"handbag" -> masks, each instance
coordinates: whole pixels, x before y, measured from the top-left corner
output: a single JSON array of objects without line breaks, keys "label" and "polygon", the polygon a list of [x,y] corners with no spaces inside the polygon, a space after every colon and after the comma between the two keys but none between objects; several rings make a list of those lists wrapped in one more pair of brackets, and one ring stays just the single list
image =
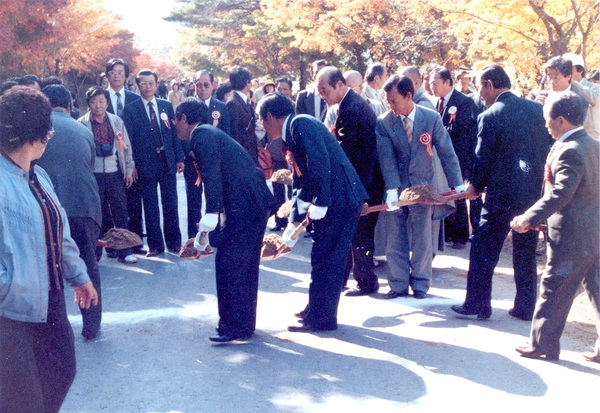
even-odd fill
[{"label": "handbag", "polygon": [[265,179],[270,179],[273,173],[273,164],[271,155],[269,151],[261,147],[257,147],[258,155],[258,165],[265,175]]}]

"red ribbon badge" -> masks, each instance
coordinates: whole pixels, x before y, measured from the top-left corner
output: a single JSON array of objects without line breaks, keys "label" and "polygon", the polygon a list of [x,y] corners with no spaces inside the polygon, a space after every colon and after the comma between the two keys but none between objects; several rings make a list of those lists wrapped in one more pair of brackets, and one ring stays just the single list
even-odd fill
[{"label": "red ribbon badge", "polygon": [[427,151],[430,156],[433,156],[433,154],[431,146],[432,136],[427,132],[423,132],[423,133],[419,135],[418,140],[421,145],[425,146]]},{"label": "red ribbon badge", "polygon": [[303,175],[302,174],[295,160],[295,158],[292,152],[288,150],[285,153],[285,158],[287,162],[291,167],[293,172],[296,176],[300,177]]},{"label": "red ribbon badge", "polygon": [[163,111],[160,115],[161,120],[162,120],[167,128],[168,129],[170,129],[170,122],[169,122],[167,114],[164,112]]},{"label": "red ribbon badge", "polygon": [[220,112],[218,110],[214,110],[211,114],[211,116],[213,119],[213,126],[216,127],[218,126],[219,120],[221,116]]},{"label": "red ribbon badge", "polygon": [[116,133],[116,138],[118,142],[120,152],[121,151],[123,151],[129,148],[127,146],[125,143],[123,138],[124,136],[122,131],[121,130],[117,130]]},{"label": "red ribbon badge", "polygon": [[457,108],[454,106],[453,106],[448,109],[448,114],[449,112],[450,116],[449,124],[453,124],[455,122],[456,118]]}]

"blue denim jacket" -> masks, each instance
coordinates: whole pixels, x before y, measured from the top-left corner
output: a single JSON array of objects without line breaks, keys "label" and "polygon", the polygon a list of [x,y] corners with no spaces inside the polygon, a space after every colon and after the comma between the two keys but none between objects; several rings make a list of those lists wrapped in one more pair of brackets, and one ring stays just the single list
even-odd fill
[{"label": "blue denim jacket", "polygon": [[[0,316],[23,322],[46,322],[48,309],[49,281],[46,254],[45,236],[40,208],[29,187],[29,174],[0,154]],[[79,250],[71,237],[65,210],[60,206],[62,220],[64,224],[63,239],[63,277],[72,287],[81,285],[89,281],[85,265],[79,256]],[[35,171],[41,185],[46,188],[58,205],[60,205],[49,177],[43,169],[36,166]]]}]

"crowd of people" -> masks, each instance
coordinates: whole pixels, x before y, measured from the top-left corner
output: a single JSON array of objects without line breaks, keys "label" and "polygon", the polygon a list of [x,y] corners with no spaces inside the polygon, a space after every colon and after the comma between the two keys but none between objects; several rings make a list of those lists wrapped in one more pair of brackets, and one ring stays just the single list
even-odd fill
[{"label": "crowd of people", "polygon": [[[110,58],[98,84],[86,91],[87,113],[80,117],[71,94],[58,78],[43,79],[29,75],[0,84],[0,166],[3,170],[0,203],[0,354],[12,356],[0,358],[0,411],[58,411],[75,373],[73,334],[65,313],[63,279],[73,286],[83,319],[83,337],[95,339],[101,327],[102,307],[99,262],[104,256],[135,265],[138,256],[155,257],[168,251],[177,255],[182,247],[176,179],[183,172],[187,207],[187,236],[199,250],[216,247],[215,264],[219,319],[215,343],[250,339],[255,329],[261,247],[266,230],[282,232],[282,241],[292,249],[303,227],[312,239],[311,276],[307,306],[296,314],[299,324],[287,327],[292,333],[337,330],[337,307],[351,273],[357,286],[344,292],[350,298],[379,292],[376,257],[387,262],[389,291],[382,298],[426,298],[431,285],[433,258],[447,246],[463,250],[471,242],[465,302],[451,307],[460,316],[492,317],[492,279],[505,239],[511,230],[516,296],[509,315],[532,323],[530,344],[516,349],[525,357],[558,359],[560,336],[579,285],[583,284],[595,311],[600,334],[598,140],[600,136],[600,90],[596,72],[587,76],[582,56],[566,54],[547,61],[541,87],[526,98],[520,97],[502,65],[488,63],[453,73],[440,65],[408,66],[391,75],[384,64],[372,63],[365,73],[343,72],[320,59],[312,64],[313,82],[292,100],[294,83],[288,77],[254,79],[245,67],[233,68],[226,83],[218,84],[210,71],[199,69],[190,85],[173,80],[170,91],[153,70],[144,69],[135,74],[135,93],[128,88],[129,66],[123,59]],[[440,205],[400,203],[402,191],[424,184],[439,194],[453,191],[463,199]],[[98,240],[113,227],[133,232],[146,243],[121,250],[98,247]],[[294,177],[292,187],[274,182],[268,190],[263,150],[270,154],[269,170],[289,169]],[[548,260],[538,288],[536,257],[540,231],[544,231]],[[290,219],[275,218],[273,227],[267,228],[268,219],[290,198]],[[587,360],[600,363],[600,336],[592,352],[583,354]],[[383,212],[365,213],[366,207],[378,205]]]}]

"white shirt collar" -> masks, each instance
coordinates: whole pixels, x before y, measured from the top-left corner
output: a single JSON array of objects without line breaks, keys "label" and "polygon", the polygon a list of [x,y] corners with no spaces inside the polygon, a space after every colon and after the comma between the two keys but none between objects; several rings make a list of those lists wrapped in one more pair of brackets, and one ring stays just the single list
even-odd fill
[{"label": "white shirt collar", "polygon": [[416,107],[417,105],[413,103],[413,108],[411,112],[406,116],[400,115],[403,122],[405,117],[408,117],[411,122],[411,124],[414,124],[414,121],[416,113]]},{"label": "white shirt collar", "polygon": [[585,128],[582,126],[581,126],[573,129],[564,133],[558,140],[558,142],[563,142],[570,136],[576,132],[581,130]]},{"label": "white shirt collar", "polygon": [[234,91],[245,101],[243,102],[248,103],[248,96],[244,93],[240,91]]},{"label": "white shirt collar", "polygon": [[210,105],[211,99],[209,96],[209,98],[204,101],[204,102],[206,105],[206,106],[210,108]]},{"label": "white shirt collar", "polygon": [[116,95],[116,93],[120,93],[124,98],[125,93],[125,89],[124,85],[120,90],[117,91],[113,89],[109,86],[108,90],[111,95]]},{"label": "white shirt collar", "polygon": [[449,100],[451,96],[454,91],[454,88],[451,88],[450,92],[447,94],[443,96],[444,101],[443,102],[443,108],[445,108],[446,107]]},{"label": "white shirt collar", "polygon": [[290,113],[284,122],[282,129],[282,140],[285,142],[287,142],[287,138],[286,133],[287,125],[292,115]]}]

